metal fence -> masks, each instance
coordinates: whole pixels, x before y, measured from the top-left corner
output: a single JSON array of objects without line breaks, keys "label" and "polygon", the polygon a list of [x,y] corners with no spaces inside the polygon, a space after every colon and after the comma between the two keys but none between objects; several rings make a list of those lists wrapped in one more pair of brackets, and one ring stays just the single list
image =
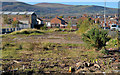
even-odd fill
[{"label": "metal fence", "polygon": [[2,30],[2,34],[9,33],[16,31],[18,31],[22,29],[23,28],[3,28]]}]

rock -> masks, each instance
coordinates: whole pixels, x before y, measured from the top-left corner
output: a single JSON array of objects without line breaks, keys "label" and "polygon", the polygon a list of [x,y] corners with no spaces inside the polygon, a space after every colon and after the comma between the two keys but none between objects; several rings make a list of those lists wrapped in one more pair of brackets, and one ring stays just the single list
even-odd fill
[{"label": "rock", "polygon": [[77,70],[81,68],[84,68],[84,64],[82,62],[78,62],[77,64],[76,62],[76,66]]},{"label": "rock", "polygon": [[94,65],[93,63],[85,62],[84,65],[85,63],[85,67],[90,67]]},{"label": "rock", "polygon": [[71,72],[75,72],[75,68],[71,68]]},{"label": "rock", "polygon": [[51,73],[49,71],[47,72],[43,72],[46,73]]},{"label": "rock", "polygon": [[41,61],[45,61],[45,59],[41,59]]},{"label": "rock", "polygon": [[68,66],[66,64],[63,64],[59,65],[63,68]]},{"label": "rock", "polygon": [[80,62],[76,63],[76,67],[77,67],[79,66],[83,63]]},{"label": "rock", "polygon": [[94,72],[96,73],[103,73],[99,70],[98,70],[96,71]]},{"label": "rock", "polygon": [[86,68],[82,68],[84,69],[79,69],[76,71],[75,72],[75,73],[79,73],[88,72],[90,71]]},{"label": "rock", "polygon": [[21,63],[15,60],[13,60],[13,62],[17,63]]},{"label": "rock", "polygon": [[98,64],[94,64],[95,67],[100,68],[100,66]]},{"label": "rock", "polygon": [[112,70],[112,73],[120,73],[120,70]]},{"label": "rock", "polygon": [[90,72],[95,72],[96,70],[97,69],[93,66],[88,69]]},{"label": "rock", "polygon": [[51,65],[48,67],[53,68],[54,68],[54,65]]}]

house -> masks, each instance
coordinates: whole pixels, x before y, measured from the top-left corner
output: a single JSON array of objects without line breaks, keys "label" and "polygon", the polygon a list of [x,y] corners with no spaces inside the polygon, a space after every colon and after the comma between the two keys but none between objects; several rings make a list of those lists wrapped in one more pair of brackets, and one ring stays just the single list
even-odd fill
[{"label": "house", "polygon": [[69,20],[70,19],[66,20],[68,24],[70,23],[71,24],[71,28],[77,30],[78,29],[77,24],[78,20],[77,22],[77,19],[71,19]]},{"label": "house", "polygon": [[37,24],[33,27],[39,29],[40,29],[40,27],[44,26],[43,20],[39,18],[37,18]]},{"label": "house", "polygon": [[[12,12],[2,11],[4,12],[0,12],[0,15],[4,16],[3,17],[3,19],[1,20],[5,21],[6,19],[10,19],[14,21],[19,21],[19,24],[15,27],[26,28],[34,28],[38,25],[39,27],[40,21],[38,21],[37,14],[36,16],[35,12]],[[3,22],[2,25],[12,25],[11,21],[10,23],[7,23]]]},{"label": "house", "polygon": [[66,21],[62,19],[57,17],[57,16],[50,21],[51,25],[51,28],[66,28],[67,26],[67,22],[64,22]]}]

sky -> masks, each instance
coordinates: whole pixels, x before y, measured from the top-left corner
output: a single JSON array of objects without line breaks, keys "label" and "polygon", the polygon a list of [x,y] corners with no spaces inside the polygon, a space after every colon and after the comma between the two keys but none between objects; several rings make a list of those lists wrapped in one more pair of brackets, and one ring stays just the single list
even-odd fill
[{"label": "sky", "polygon": [[33,0],[16,0],[19,1],[25,2],[31,4],[35,4],[44,2],[51,3],[59,3],[71,5],[93,5],[104,6],[104,1],[106,1],[106,7],[114,8],[118,8],[118,3],[120,0],[34,0],[34,3]]},{"label": "sky", "polygon": [[114,8],[118,8],[118,3],[120,0],[0,0],[1,1],[7,1],[7,2],[11,1],[9,2],[14,1],[12,2],[17,1],[24,2],[30,4],[34,4],[46,2],[49,3],[58,3],[72,5],[93,5],[104,6],[104,1],[106,1],[106,7]]},{"label": "sky", "polygon": [[[104,2],[105,0],[44,0],[44,2]],[[34,2],[32,1],[37,2],[43,2],[43,0],[16,0],[18,1],[29,2]],[[120,1],[120,0],[106,0],[108,2],[116,2]]]}]

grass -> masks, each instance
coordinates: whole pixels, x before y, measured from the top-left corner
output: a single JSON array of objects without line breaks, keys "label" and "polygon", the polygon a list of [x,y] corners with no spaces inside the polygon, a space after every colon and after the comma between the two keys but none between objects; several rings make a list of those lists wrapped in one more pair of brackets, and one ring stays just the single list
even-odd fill
[{"label": "grass", "polygon": [[107,42],[107,44],[106,48],[118,48],[117,43],[118,45],[117,38],[113,39],[112,39]]},{"label": "grass", "polygon": [[45,34],[39,30],[35,29],[22,29],[24,30],[16,31],[9,34],[15,35],[20,34],[25,34],[28,35],[26,34],[33,35],[38,35]]}]

